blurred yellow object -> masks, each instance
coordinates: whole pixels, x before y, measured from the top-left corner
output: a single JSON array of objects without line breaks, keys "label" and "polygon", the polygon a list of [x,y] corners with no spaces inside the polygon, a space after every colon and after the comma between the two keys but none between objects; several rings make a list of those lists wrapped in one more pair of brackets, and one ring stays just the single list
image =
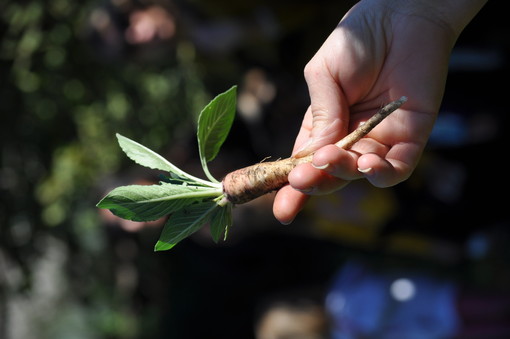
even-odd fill
[{"label": "blurred yellow object", "polygon": [[350,184],[342,190],[332,194],[321,196],[317,196],[312,199],[307,207],[307,212],[312,218],[312,226],[319,235],[346,243],[351,243],[358,246],[369,247],[373,246],[377,240],[377,235],[379,231],[397,211],[397,203],[392,190],[377,188],[363,181],[358,181]]}]

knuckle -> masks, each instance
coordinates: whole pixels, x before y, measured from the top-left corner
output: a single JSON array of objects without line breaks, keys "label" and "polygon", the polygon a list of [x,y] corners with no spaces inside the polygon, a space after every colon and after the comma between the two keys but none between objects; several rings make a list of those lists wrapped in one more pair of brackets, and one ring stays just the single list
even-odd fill
[{"label": "knuckle", "polygon": [[305,65],[304,70],[304,76],[306,81],[308,82],[312,81],[319,76],[322,70],[314,59],[312,59]]}]

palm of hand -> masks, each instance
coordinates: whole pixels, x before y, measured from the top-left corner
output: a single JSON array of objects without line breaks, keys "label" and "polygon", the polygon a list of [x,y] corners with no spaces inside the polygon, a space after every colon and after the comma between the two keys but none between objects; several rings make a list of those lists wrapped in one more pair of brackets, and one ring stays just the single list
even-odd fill
[{"label": "palm of hand", "polygon": [[[376,186],[385,187],[394,185],[408,178],[416,166],[431,131],[442,97],[447,71],[448,60],[454,39],[446,27],[428,18],[385,11],[385,7],[366,9],[356,5],[341,22],[305,68],[305,76],[310,91],[311,105],[305,115],[301,129],[296,139],[294,153],[299,156],[315,151],[313,165],[300,165],[289,176],[290,187],[285,187],[277,193],[273,209],[275,216],[284,223],[290,222],[304,205],[309,194],[326,194],[343,187],[351,180],[364,177]],[[372,115],[382,105],[403,95],[409,96],[409,102],[382,123],[348,152],[332,145]]]}]

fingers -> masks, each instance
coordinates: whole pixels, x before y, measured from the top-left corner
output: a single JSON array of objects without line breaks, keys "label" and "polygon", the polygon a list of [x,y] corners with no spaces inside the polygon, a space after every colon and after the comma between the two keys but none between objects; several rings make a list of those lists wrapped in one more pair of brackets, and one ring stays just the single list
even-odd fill
[{"label": "fingers", "polygon": [[391,150],[384,156],[379,155],[375,153],[367,153],[360,156],[357,163],[358,169],[370,183],[377,187],[390,187],[407,180],[412,173],[420,157],[423,148],[417,145],[411,144],[393,146]]},{"label": "fingers", "polygon": [[404,180],[401,176],[397,168],[390,162],[382,158],[375,154],[366,154],[360,157],[359,166],[359,170],[370,183],[377,187],[387,187],[392,186]]},{"label": "fingers", "polygon": [[[296,138],[292,152],[292,155],[296,157],[297,153],[301,151],[300,150],[305,148],[305,145],[308,141],[310,137],[310,133],[312,129],[313,119],[311,109],[309,106],[305,113],[300,129]],[[305,155],[307,154],[303,154],[303,156]]]},{"label": "fingers", "polygon": [[290,185],[304,193],[313,195],[320,194],[328,194],[345,186],[348,181],[364,178],[377,187],[390,187],[408,179],[420,157],[421,148],[412,144],[394,146],[390,149],[379,143],[365,139],[350,152],[333,145],[326,146],[316,151],[311,166],[299,166],[290,173],[289,178]]},{"label": "fingers", "polygon": [[312,195],[319,195],[331,193],[344,187],[348,181],[334,176],[314,167],[310,164],[303,164],[296,167],[289,175],[289,183],[291,187],[305,194]]},{"label": "fingers", "polygon": [[273,205],[273,213],[276,219],[280,221],[281,223],[286,225],[291,223],[304,206],[308,200],[309,196],[296,190],[289,186],[285,186],[277,192]]},{"label": "fingers", "polygon": [[350,181],[362,178],[366,178],[370,183],[377,187],[390,187],[408,179],[420,157],[423,147],[418,144],[406,143],[395,145],[390,148],[369,138],[361,139],[351,150],[345,150],[333,145],[326,146],[316,151],[313,158],[312,163],[302,164],[296,167],[288,176],[289,185],[281,189],[277,194],[274,202],[273,211],[276,218],[284,224],[290,223],[302,209],[310,195],[318,195],[331,193],[345,187]]},{"label": "fingers", "polygon": [[[298,166],[290,173],[288,178],[290,184],[279,190],[276,195],[273,206],[273,212],[276,218],[283,224],[287,224],[291,223],[304,206],[310,195],[317,195],[330,193],[340,189],[348,184],[349,180],[339,179],[342,176],[351,178],[363,176],[357,170],[356,160],[357,156],[353,153],[341,149],[333,145],[329,145],[318,151],[312,164],[303,164]],[[324,165],[326,163],[330,164],[326,171],[315,167]]]},{"label": "fingers", "polygon": [[[340,86],[338,82],[332,74],[325,59],[321,57],[314,57],[305,68],[305,78],[308,86],[310,97],[310,103],[308,122],[308,126],[303,126],[308,129],[307,137],[307,141],[301,144],[299,149],[295,156],[299,157],[307,155],[325,145],[334,143],[346,134],[349,125],[348,108]],[[310,124],[310,114],[311,116],[311,127]]]},{"label": "fingers", "polygon": [[316,151],[312,161],[312,166],[316,169],[321,170],[330,175],[345,180],[353,180],[362,177],[357,169],[358,168],[357,164],[358,154],[355,152],[348,151],[340,148],[334,145],[328,145]]}]

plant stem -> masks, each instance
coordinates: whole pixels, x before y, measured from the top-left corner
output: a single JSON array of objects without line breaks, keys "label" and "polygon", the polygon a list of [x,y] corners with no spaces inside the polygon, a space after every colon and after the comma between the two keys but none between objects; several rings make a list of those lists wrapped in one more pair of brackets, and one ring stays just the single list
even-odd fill
[{"label": "plant stem", "polygon": [[211,187],[211,188],[220,189],[222,188],[222,184],[218,182],[214,182],[205,180],[191,175],[182,171],[181,170],[178,174],[188,179],[204,186]]},{"label": "plant stem", "polygon": [[[279,189],[288,183],[288,175],[293,168],[300,164],[312,162],[313,157],[313,153],[304,157],[298,158],[292,157],[272,162],[265,162],[261,163],[237,170],[228,174],[222,181],[224,194],[229,201],[234,204],[240,204],[245,203],[272,191]],[[389,115],[408,100],[404,96],[399,99],[389,103],[383,107],[369,119],[355,130],[334,145],[344,149],[349,149],[358,141],[365,136],[376,126]]]},{"label": "plant stem", "polygon": [[205,198],[222,196],[223,194],[222,190],[221,188],[217,188],[211,189],[207,188],[205,189],[199,189],[198,188],[196,192],[188,192],[179,194],[175,194],[165,197],[153,199],[152,199],[147,202],[155,202],[169,200],[173,200],[191,198]]}]

